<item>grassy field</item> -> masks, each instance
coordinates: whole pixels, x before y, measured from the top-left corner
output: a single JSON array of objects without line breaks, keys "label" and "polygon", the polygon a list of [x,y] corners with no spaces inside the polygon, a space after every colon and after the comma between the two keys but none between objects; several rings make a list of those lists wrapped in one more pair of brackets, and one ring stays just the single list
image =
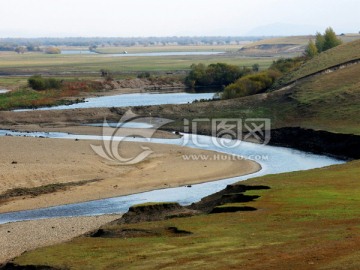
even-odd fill
[{"label": "grassy field", "polygon": [[49,55],[37,53],[29,53],[21,55],[14,53],[0,53],[1,62],[0,63],[0,73],[6,73],[10,75],[22,74],[49,73],[61,74],[84,73],[91,72],[96,73],[103,69],[107,69],[113,72],[132,72],[143,71],[164,72],[182,70],[189,70],[191,64],[201,62],[207,64],[221,62],[242,66],[250,67],[257,62],[261,68],[266,68],[272,63],[273,59],[269,58],[245,58],[240,56],[226,55],[194,56],[172,56],[150,57],[133,56],[129,57],[109,57],[105,55]]},{"label": "grassy field", "polygon": [[115,53],[122,53],[125,51],[129,53],[142,53],[163,52],[209,52],[213,51],[220,52],[231,52],[239,50],[243,45],[197,45],[199,46],[193,45],[185,46],[177,45],[171,46],[135,46],[105,47],[99,47],[95,50],[100,53],[106,53],[110,54]]},{"label": "grassy field", "polygon": [[250,43],[244,46],[246,48],[250,48],[255,47],[261,45],[267,44],[274,45],[281,44],[300,45],[306,45],[310,39],[314,37],[312,36],[308,35],[310,36],[298,36],[284,37],[265,39],[261,40],[256,42]]},{"label": "grassy field", "polygon": [[129,238],[96,238],[80,237],[67,243],[40,249],[26,253],[14,261],[20,264],[40,264],[75,269],[192,269],[199,268],[206,269],[360,269],[360,263],[360,207],[358,177],[360,173],[360,161],[355,161],[347,164],[306,171],[267,176],[246,181],[245,184],[258,184],[270,186],[270,190],[250,191],[246,194],[262,196],[256,201],[245,205],[257,208],[257,211],[203,215],[195,217],[119,226],[111,229],[130,228],[159,231],[163,228],[172,226],[194,233],[187,236],[177,237],[165,235]]}]

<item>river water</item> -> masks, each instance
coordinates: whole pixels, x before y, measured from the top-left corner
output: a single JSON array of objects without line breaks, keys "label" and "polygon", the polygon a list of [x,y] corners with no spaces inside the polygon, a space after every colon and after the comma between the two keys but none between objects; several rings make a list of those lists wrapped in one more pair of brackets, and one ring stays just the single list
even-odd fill
[{"label": "river water", "polygon": [[63,50],[60,54],[67,55],[96,55],[102,57],[140,57],[138,56],[145,57],[150,57],[171,56],[195,56],[200,55],[198,56],[205,55],[203,56],[210,55],[214,55],[223,53],[225,52],[217,51],[191,51],[185,52],[187,51],[181,52],[158,52],[136,53],[123,53],[105,54],[101,54],[89,51],[90,50]]},{"label": "river water", "polygon": [[0,90],[0,94],[3,94],[8,92],[11,90],[1,89]]},{"label": "river water", "polygon": [[[149,142],[176,145],[184,145],[188,147],[210,150],[251,159],[259,163],[262,167],[261,171],[250,175],[236,177],[185,187],[169,188],[113,198],[87,202],[19,212],[0,214],[0,224],[19,221],[48,218],[60,217],[87,216],[118,213],[125,213],[131,205],[148,202],[162,202],[166,201],[177,202],[184,205],[199,201],[203,197],[219,191],[224,188],[229,184],[255,177],[270,174],[275,174],[294,171],[305,170],[343,163],[343,161],[325,156],[317,155],[287,148],[264,145],[242,142],[237,147],[231,148],[220,147],[218,143],[214,143],[214,137],[184,134],[183,138],[177,139],[156,139],[134,138],[127,138],[126,141]],[[122,140],[123,138],[113,138],[97,136],[79,135],[74,135],[62,133],[26,133],[1,130],[0,136],[10,135],[17,136],[46,137],[64,139],[99,140],[99,145],[101,145],[101,140]]]},{"label": "river water", "polygon": [[[207,99],[212,99],[214,95],[214,92],[208,93],[191,93],[182,92],[178,93],[147,93],[125,94],[118,95],[88,98],[83,102],[69,105],[65,105],[50,107],[46,107],[35,109],[36,110],[56,110],[75,109],[84,108],[117,107],[140,106],[156,105],[175,104],[182,104],[191,103],[196,100]],[[21,109],[16,111],[30,111],[30,109]]]}]

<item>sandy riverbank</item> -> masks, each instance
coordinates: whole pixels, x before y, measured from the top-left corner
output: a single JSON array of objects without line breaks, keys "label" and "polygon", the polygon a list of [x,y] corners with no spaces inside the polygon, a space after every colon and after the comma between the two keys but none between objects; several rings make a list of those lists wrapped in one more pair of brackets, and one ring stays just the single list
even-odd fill
[{"label": "sandy riverbank", "polygon": [[121,217],[120,215],[103,215],[105,216],[85,217],[62,218],[27,221],[6,224],[0,225],[0,264],[22,254],[23,252],[50,245],[56,244],[70,240],[89,231],[94,230],[105,224]]},{"label": "sandy riverbank", "polygon": [[135,165],[127,166],[121,166],[105,160],[94,153],[90,145],[101,145],[99,141],[80,141],[60,139],[30,138],[17,137],[0,137],[0,148],[3,153],[0,157],[0,194],[8,190],[21,187],[29,188],[42,186],[50,184],[75,182],[87,180],[97,180],[82,186],[74,186],[66,190],[34,197],[16,197],[0,204],[0,212],[7,212],[66,204],[111,197],[157,189],[216,180],[241,175],[252,173],[259,170],[260,166],[256,162],[245,160],[225,160],[190,161],[184,160],[183,155],[213,155],[218,153],[201,150],[169,145],[127,142],[122,144],[121,153],[128,158],[141,151],[141,146],[149,147],[153,152],[146,160]]}]

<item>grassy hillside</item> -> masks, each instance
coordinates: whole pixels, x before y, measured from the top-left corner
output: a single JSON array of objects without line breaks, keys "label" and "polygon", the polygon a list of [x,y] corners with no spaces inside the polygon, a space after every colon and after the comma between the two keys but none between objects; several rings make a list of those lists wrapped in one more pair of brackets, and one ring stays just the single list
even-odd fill
[{"label": "grassy hillside", "polygon": [[[237,52],[241,55],[248,56],[255,56],[253,55],[262,56],[279,56],[288,57],[301,55],[304,51],[306,46],[310,39],[314,39],[314,36],[290,36],[288,37],[270,38],[251,43],[246,45]],[[346,34],[338,37],[345,43],[351,42],[360,39],[360,34]]]},{"label": "grassy hillside", "polygon": [[307,62],[297,70],[287,76],[283,83],[288,83],[308,75],[330,67],[356,59],[360,59],[360,39],[352,42],[343,44],[339,46],[327,51],[320,54]]},{"label": "grassy hillside", "polygon": [[20,264],[35,264],[48,265],[73,269],[192,269],[200,267],[204,269],[349,269],[360,269],[360,208],[358,176],[360,172],[360,161],[356,162],[307,171],[267,176],[247,181],[246,184],[260,184],[270,186],[270,190],[250,191],[246,194],[262,196],[256,201],[244,204],[258,209],[257,211],[203,215],[195,217],[127,225],[110,226],[110,230],[129,229],[141,229],[158,233],[170,226],[191,232],[193,234],[179,237],[163,233],[146,237],[120,238],[97,238],[81,237],[66,243],[26,253],[14,261]]}]

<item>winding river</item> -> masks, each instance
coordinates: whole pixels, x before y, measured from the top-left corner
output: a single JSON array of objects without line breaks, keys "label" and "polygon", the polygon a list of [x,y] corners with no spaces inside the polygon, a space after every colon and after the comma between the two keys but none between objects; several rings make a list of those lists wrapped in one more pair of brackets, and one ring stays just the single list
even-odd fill
[{"label": "winding river", "polygon": [[[305,170],[343,163],[343,161],[325,156],[317,155],[287,148],[241,142],[239,147],[233,148],[226,148],[217,146],[213,142],[214,137],[184,134],[183,138],[179,139],[155,139],[133,138],[126,138],[127,141],[147,142],[177,145],[185,145],[189,147],[211,150],[251,159],[261,164],[262,170],[254,174],[226,179],[194,185],[191,187],[180,187],[157,190],[131,195],[67,205],[24,211],[0,214],[0,224],[19,221],[48,218],[97,215],[119,213],[125,213],[131,205],[142,203],[155,201],[160,202],[167,201],[178,202],[183,205],[186,205],[198,201],[203,197],[216,192],[226,187],[226,185],[251,178],[269,174],[275,174],[293,171]],[[67,139],[98,140],[101,145],[102,136],[74,135],[62,133],[25,133],[2,130],[0,136],[10,135],[17,136],[45,137]],[[123,140],[117,136],[116,140]],[[111,139],[106,136],[105,140]]]}]

